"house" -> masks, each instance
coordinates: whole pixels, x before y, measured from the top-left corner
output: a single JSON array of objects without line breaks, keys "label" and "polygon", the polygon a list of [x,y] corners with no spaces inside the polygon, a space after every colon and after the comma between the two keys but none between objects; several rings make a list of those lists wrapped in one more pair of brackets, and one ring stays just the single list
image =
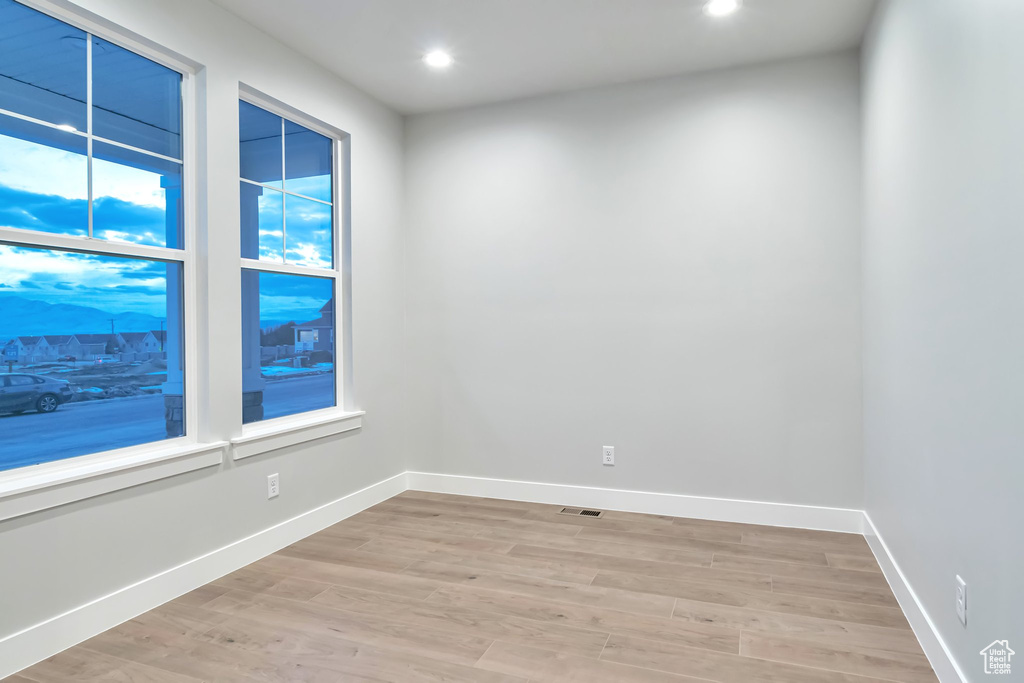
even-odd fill
[{"label": "house", "polygon": [[163,350],[166,336],[165,331],[148,331],[146,332],[123,332],[118,334],[122,354],[132,354],[135,360],[144,360],[160,354]]},{"label": "house", "polygon": [[47,345],[46,351],[49,360],[55,360],[66,355],[70,355],[68,348],[73,335],[44,335],[43,339]]},{"label": "house", "polygon": [[92,360],[99,356],[111,355],[120,351],[123,342],[118,335],[108,334],[78,334],[73,335],[67,346],[69,354],[80,360]]},{"label": "house", "polygon": [[166,350],[167,330],[151,330],[148,334],[145,344],[146,352],[152,353],[157,352],[162,352]]},{"label": "house", "polygon": [[121,341],[122,351],[133,353],[145,353],[145,341],[152,336],[149,332],[124,332],[117,334]]},{"label": "house", "polygon": [[334,306],[332,297],[320,310],[320,317],[297,325],[294,327],[295,353],[304,353],[314,351],[331,351],[334,347]]},{"label": "house", "polygon": [[17,351],[17,362],[22,364],[39,362],[43,360],[48,346],[42,336],[18,336],[13,342]]}]

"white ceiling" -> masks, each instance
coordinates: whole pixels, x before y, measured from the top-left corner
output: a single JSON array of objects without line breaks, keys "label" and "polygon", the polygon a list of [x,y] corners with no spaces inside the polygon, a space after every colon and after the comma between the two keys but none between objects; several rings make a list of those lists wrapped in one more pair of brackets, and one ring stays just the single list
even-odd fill
[{"label": "white ceiling", "polygon": [[[712,19],[702,13],[703,0],[287,0],[213,0],[402,113],[419,113],[541,94],[839,50],[859,45],[875,0],[745,0],[740,12],[725,19]],[[444,72],[429,70],[420,60],[426,50],[449,49],[457,62]]]}]

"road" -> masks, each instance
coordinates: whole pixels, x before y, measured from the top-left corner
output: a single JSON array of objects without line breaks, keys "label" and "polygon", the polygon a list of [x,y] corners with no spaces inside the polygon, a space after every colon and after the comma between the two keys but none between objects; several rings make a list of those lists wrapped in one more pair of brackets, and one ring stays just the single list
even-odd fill
[{"label": "road", "polygon": [[[162,440],[166,438],[163,395],[155,394],[123,399],[73,402],[48,415],[33,413],[0,416],[0,470]],[[324,374],[268,381],[264,393],[265,419],[333,406],[334,374]]]}]

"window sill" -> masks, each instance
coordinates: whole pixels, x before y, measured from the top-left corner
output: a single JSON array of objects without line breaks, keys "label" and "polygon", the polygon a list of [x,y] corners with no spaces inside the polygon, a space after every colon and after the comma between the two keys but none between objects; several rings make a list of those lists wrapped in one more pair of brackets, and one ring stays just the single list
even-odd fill
[{"label": "window sill", "polygon": [[0,473],[0,521],[172,476],[220,464],[227,442],[193,443],[181,439],[170,442],[123,449],[96,456],[84,456]]},{"label": "window sill", "polygon": [[242,435],[231,440],[234,460],[239,460],[270,451],[361,428],[364,411],[343,412],[337,409],[328,410],[274,419],[245,426]]}]

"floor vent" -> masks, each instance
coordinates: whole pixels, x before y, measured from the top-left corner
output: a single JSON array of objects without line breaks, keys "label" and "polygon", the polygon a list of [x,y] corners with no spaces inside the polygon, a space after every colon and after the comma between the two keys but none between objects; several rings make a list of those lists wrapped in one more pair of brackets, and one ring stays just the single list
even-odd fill
[{"label": "floor vent", "polygon": [[563,507],[558,514],[589,517],[599,518],[603,515],[602,511],[593,510],[569,507]]}]

